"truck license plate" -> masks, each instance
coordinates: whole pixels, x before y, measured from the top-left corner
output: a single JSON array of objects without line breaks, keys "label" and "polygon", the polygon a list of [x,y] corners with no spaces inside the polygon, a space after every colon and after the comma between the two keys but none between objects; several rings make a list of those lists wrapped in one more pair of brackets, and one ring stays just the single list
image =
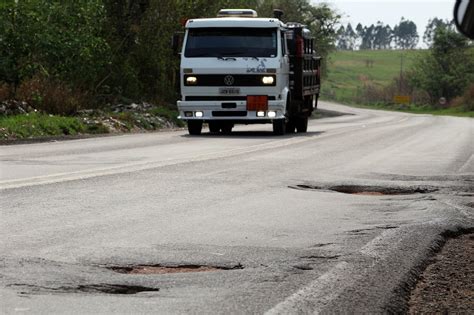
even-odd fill
[{"label": "truck license plate", "polygon": [[223,95],[236,95],[240,94],[240,88],[219,88],[219,93]]}]

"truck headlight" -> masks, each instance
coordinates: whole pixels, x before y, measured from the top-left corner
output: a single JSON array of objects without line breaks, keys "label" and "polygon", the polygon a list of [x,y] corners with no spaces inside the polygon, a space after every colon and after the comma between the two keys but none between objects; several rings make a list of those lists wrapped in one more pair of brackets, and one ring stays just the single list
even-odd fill
[{"label": "truck headlight", "polygon": [[276,79],[272,76],[265,76],[263,77],[262,78],[262,83],[265,85],[270,85],[274,84],[275,80]]},{"label": "truck headlight", "polygon": [[193,76],[188,76],[187,78],[186,76],[186,81],[187,85],[196,85],[197,83],[197,77]]}]

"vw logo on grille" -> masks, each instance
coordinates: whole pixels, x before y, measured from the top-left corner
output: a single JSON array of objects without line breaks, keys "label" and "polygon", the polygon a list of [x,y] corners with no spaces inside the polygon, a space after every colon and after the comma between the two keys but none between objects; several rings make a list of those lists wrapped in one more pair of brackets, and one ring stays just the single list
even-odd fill
[{"label": "vw logo on grille", "polygon": [[233,76],[229,75],[228,75],[224,77],[224,81],[225,85],[230,86],[234,84],[235,80]]}]

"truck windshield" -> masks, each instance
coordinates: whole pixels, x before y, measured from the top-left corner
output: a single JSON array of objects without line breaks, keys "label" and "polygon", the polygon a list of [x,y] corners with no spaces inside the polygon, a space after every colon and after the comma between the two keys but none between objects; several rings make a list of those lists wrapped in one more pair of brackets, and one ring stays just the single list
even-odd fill
[{"label": "truck windshield", "polygon": [[185,57],[276,57],[277,53],[277,28],[198,28],[192,29],[188,29],[188,35],[185,50]]}]

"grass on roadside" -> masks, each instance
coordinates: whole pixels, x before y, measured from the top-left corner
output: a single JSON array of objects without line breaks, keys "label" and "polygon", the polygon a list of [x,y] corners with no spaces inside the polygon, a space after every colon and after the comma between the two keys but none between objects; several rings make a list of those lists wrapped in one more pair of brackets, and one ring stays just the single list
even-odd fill
[{"label": "grass on roadside", "polygon": [[42,114],[38,113],[29,113],[29,114],[6,116],[0,117],[0,139],[20,139],[38,137],[65,135],[76,135],[88,131],[86,126],[78,118],[72,117],[66,117]]},{"label": "grass on roadside", "polygon": [[179,127],[184,126],[183,122],[177,119],[178,114],[176,110],[169,109],[164,107],[156,107],[147,112],[123,112],[117,113],[97,111],[85,116],[79,116],[75,117],[50,115],[37,112],[15,115],[0,116],[0,140],[6,140],[25,139],[57,136],[85,134],[101,134],[113,132],[128,132],[136,130],[156,130],[164,127],[164,121],[168,121]]}]

